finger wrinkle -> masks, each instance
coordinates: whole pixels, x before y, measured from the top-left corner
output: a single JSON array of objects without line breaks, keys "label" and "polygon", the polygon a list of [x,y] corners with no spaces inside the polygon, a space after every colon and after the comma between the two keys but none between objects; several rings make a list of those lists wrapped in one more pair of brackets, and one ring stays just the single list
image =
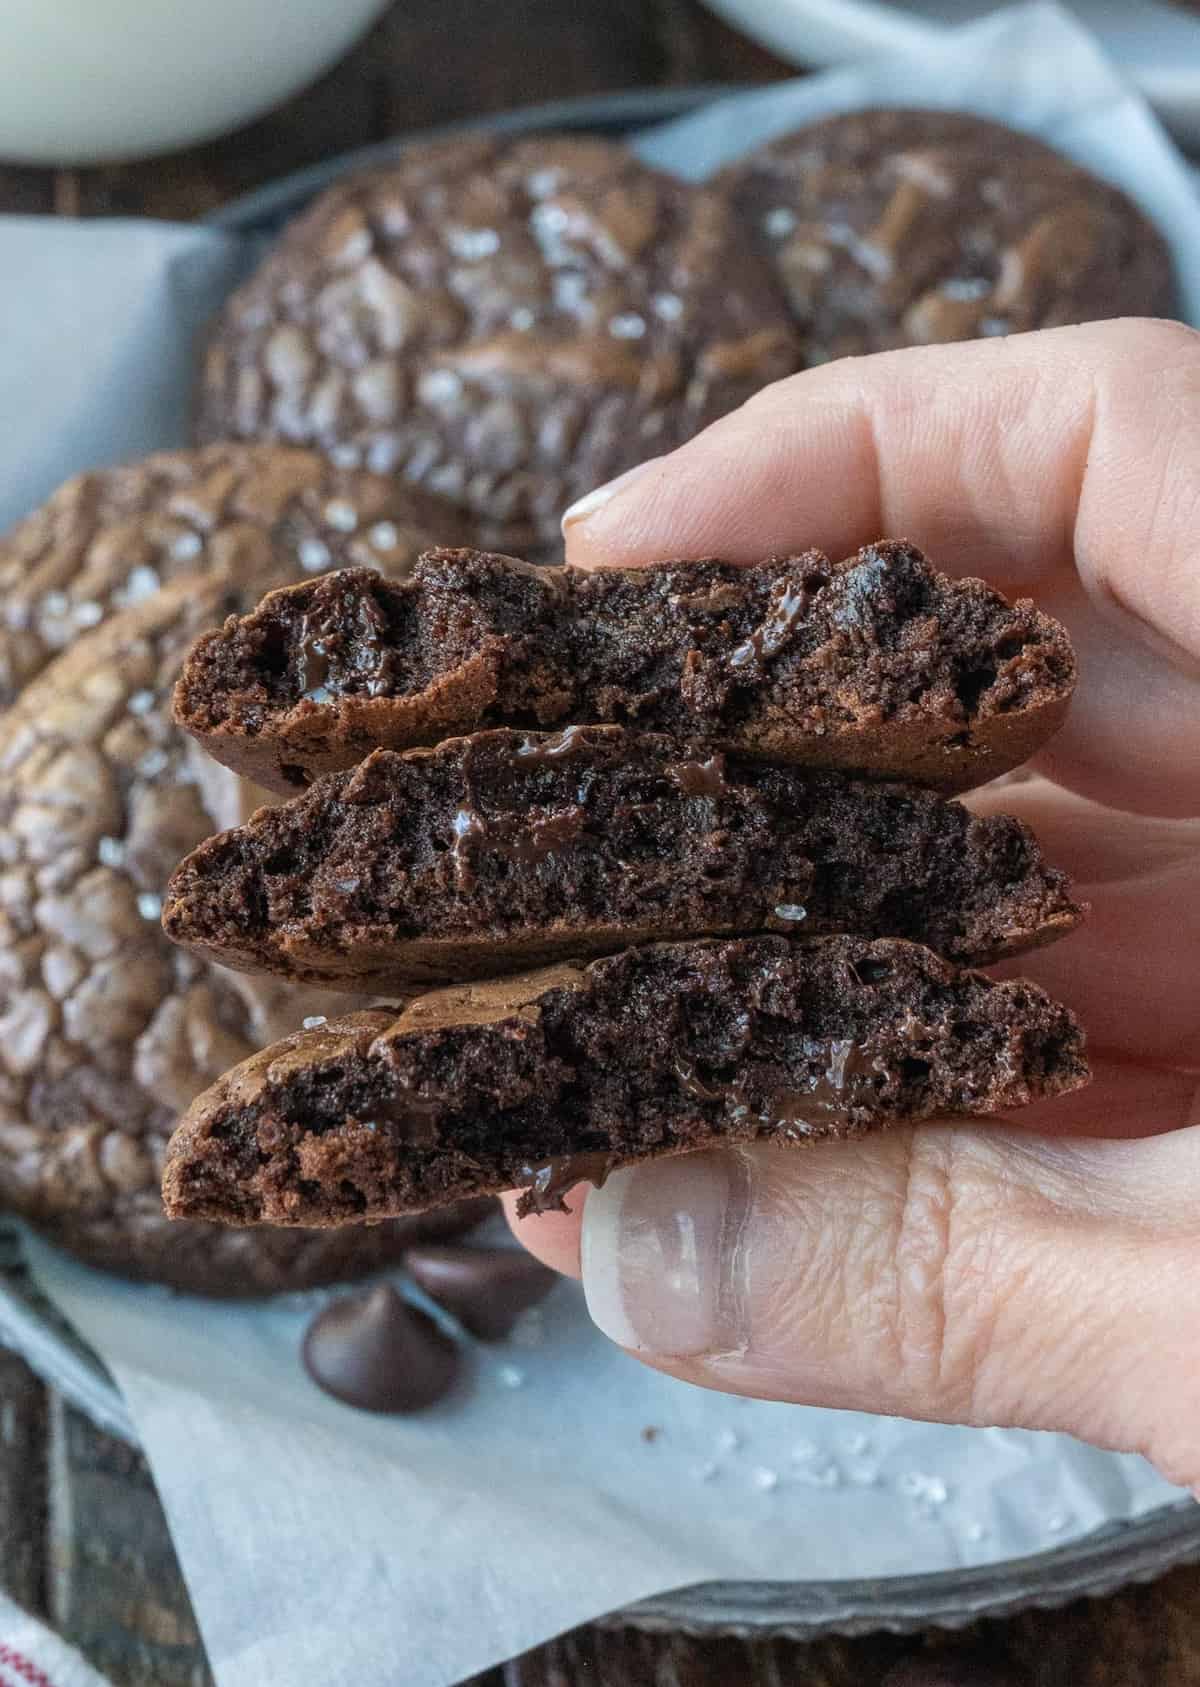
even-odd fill
[{"label": "finger wrinkle", "polygon": [[[1063,1225],[1108,1226],[1115,1220],[1156,1236],[1175,1231],[1194,1236],[1200,1228],[1195,1191],[1200,1185],[1200,1129],[1187,1126],[1160,1136],[1125,1140],[1042,1136],[1005,1130],[978,1136],[977,1144],[1012,1181],[1008,1187],[1020,1191],[1019,1203],[1026,1221],[1049,1226],[1049,1233],[1061,1235]],[[1188,1112],[1200,1122],[1200,1088]]]},{"label": "finger wrinkle", "polygon": [[[1167,661],[1188,679],[1200,680],[1200,654],[1176,638],[1169,630],[1152,619],[1132,601],[1107,568],[1093,580],[1094,592],[1102,608],[1120,623],[1125,631],[1133,634],[1153,653]],[[1196,726],[1200,732],[1200,712]],[[1193,523],[1190,530],[1194,531],[1197,523]]]},{"label": "finger wrinkle", "polygon": [[883,472],[883,454],[880,438],[880,419],[860,391],[857,412],[857,429],[864,466],[863,483],[859,490],[865,512],[869,512],[869,520],[865,514],[861,531],[879,538],[887,536],[888,530]]},{"label": "finger wrinkle", "polygon": [[957,1380],[947,1378],[947,1336],[946,1279],[951,1254],[954,1199],[951,1167],[955,1141],[954,1133],[910,1134],[908,1141],[895,1244],[895,1292],[893,1341],[900,1371],[908,1390],[916,1396],[933,1395],[942,1400],[957,1394]]},{"label": "finger wrinkle", "polygon": [[1079,553],[1078,532],[1093,444],[1098,428],[1101,403],[1095,372],[1088,368],[1086,376],[1086,394],[1079,420],[1078,431],[1073,439],[1069,433],[1064,443],[1062,476],[1065,495],[1061,507],[1061,554],[1074,560]]}]

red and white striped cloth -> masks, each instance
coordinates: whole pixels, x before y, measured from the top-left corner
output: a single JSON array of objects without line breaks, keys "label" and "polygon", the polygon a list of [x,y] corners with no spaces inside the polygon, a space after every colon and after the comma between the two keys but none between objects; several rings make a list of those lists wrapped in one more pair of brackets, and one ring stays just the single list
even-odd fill
[{"label": "red and white striped cloth", "polygon": [[0,1593],[0,1687],[111,1687],[110,1683],[86,1662],[82,1656],[38,1620]]}]

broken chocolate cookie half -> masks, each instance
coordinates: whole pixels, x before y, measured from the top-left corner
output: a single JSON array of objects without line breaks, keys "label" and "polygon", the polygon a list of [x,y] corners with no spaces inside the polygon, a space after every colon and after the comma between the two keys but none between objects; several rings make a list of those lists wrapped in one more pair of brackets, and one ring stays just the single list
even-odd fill
[{"label": "broken chocolate cookie half", "polygon": [[431,550],[402,583],[356,568],[270,594],[251,615],[233,619],[195,644],[175,691],[176,719],[213,757],[271,789],[293,792],[320,774],[353,766],[374,748],[411,748],[494,725],[541,731],[571,725],[613,723],[786,762],[911,781],[952,793],[983,782],[1026,760],[1062,722],[1076,676],[1073,652],[1063,627],[1024,600],[1011,604],[982,581],[940,575],[913,545],[881,541],[836,564],[816,550],[743,568],[717,561],[666,563],[635,569],[538,569],[505,557],[469,550]]},{"label": "broken chocolate cookie half", "polygon": [[402,1011],[368,1010],[295,1035],[242,1063],[195,1102],[170,1143],[163,1189],[170,1214],[234,1224],[328,1225],[400,1215],[466,1196],[521,1186],[527,1211],[558,1206],[567,1187],[635,1160],[731,1142],[846,1137],[935,1115],[989,1115],[1078,1088],[1088,1077],[1081,1032],[1071,1013],[1027,981],[1002,983],[948,965],[919,944],[841,936],[803,942],[764,936],[650,945],[592,962],[429,993]]},{"label": "broken chocolate cookie half", "polygon": [[170,1144],[163,1185],[169,1213],[230,1224],[337,1225],[432,1209],[466,1196],[522,1187],[524,1211],[553,1210],[569,1187],[637,1160],[720,1144],[840,1137],[941,1116],[991,1115],[1075,1089],[1088,1079],[1082,1032],[1070,1013],[1030,982],[997,983],[968,967],[1054,940],[1073,929],[1083,911],[1020,820],[977,816],[948,796],[1025,761],[1062,721],[1075,679],[1074,655],[1064,629],[1025,601],[1011,604],[981,581],[940,576],[911,544],[882,541],[837,564],[815,551],[743,569],[713,560],[596,571],[541,569],[472,550],[431,550],[399,584],[356,569],[276,593],[195,645],[176,689],[176,718],[223,762],[295,797],[194,848],[170,882],[163,921],[175,942],[235,969],[384,994],[448,987],[301,1031],[237,1066],[193,1103]]},{"label": "broken chocolate cookie half", "polygon": [[1074,927],[1080,914],[1061,873],[1046,865],[1030,831],[1010,816],[980,817],[928,790],[695,748],[611,727],[572,727],[557,735],[496,730],[405,753],[377,750],[355,770],[320,778],[307,792],[201,844],[178,868],[168,889],[163,924],[174,941],[227,966],[349,989],[388,991],[499,974],[555,960],[605,953],[644,941],[756,931],[901,937],[925,942],[950,960],[978,964],[1049,941]]}]

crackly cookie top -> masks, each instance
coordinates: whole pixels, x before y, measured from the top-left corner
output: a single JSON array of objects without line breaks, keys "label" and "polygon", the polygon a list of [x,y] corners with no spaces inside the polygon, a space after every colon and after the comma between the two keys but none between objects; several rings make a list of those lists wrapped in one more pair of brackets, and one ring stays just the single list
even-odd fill
[{"label": "crackly cookie top", "polygon": [[725,197],[672,180],[603,140],[565,136],[513,141],[470,138],[408,149],[395,165],[350,178],[317,199],[227,305],[208,347],[197,408],[199,437],[275,438],[317,443],[343,461],[403,475],[462,504],[494,526],[493,540],[511,545],[514,526],[552,535],[563,505],[625,467],[674,446],[796,363],[792,334],[767,266],[746,251]]},{"label": "crackly cookie top", "polygon": [[208,760],[171,722],[171,691],[179,665],[194,636],[287,576],[273,552],[260,570],[250,567],[236,582],[221,571],[180,576],[78,640],[28,686],[0,722],[0,1201],[47,1229],[58,1240],[100,1264],[208,1293],[246,1293],[328,1280],[396,1257],[400,1239],[374,1233],[329,1239],[264,1233],[251,1238],[166,1223],[157,1186],[167,1134],[197,1092],[266,1043],[331,1008],[328,994],[235,975],[169,944],[160,927],[162,893],[177,860],[212,832],[245,817],[265,795]]},{"label": "crackly cookie top", "polygon": [[807,364],[908,344],[956,341],[1122,315],[1169,313],[1173,290],[1169,255],[1161,236],[1125,195],[1030,136],[959,112],[875,109],[850,113],[808,126],[765,145],[724,172],[719,185],[730,193],[757,251],[771,261],[798,321]]},{"label": "crackly cookie top", "polygon": [[142,602],[165,582],[187,572],[223,572],[231,577],[260,575],[270,567],[296,576],[348,565],[378,566],[396,574],[433,538],[449,543],[467,537],[460,516],[441,500],[387,477],[338,467],[314,452],[284,447],[225,443],[201,449],[158,453],[131,463],[77,475],[0,539],[0,706],[10,705],[22,686],[62,649],[110,615]]}]

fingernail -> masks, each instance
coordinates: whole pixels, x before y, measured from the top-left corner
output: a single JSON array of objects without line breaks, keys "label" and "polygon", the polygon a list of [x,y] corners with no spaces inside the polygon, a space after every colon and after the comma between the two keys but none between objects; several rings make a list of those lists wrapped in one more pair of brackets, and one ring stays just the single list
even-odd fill
[{"label": "fingernail", "polygon": [[602,1189],[590,1193],[584,1212],[581,1246],[583,1284],[590,1316],[605,1335],[625,1348],[673,1359],[743,1352],[749,1338],[745,1251],[741,1241],[750,1209],[751,1177],[748,1160],[736,1153],[706,1152],[649,1162],[614,1173]]},{"label": "fingernail", "polygon": [[638,464],[571,504],[561,517],[561,527],[564,533],[567,528],[589,518],[605,505],[620,491],[624,490],[649,469],[661,461],[661,457],[653,457]]}]

